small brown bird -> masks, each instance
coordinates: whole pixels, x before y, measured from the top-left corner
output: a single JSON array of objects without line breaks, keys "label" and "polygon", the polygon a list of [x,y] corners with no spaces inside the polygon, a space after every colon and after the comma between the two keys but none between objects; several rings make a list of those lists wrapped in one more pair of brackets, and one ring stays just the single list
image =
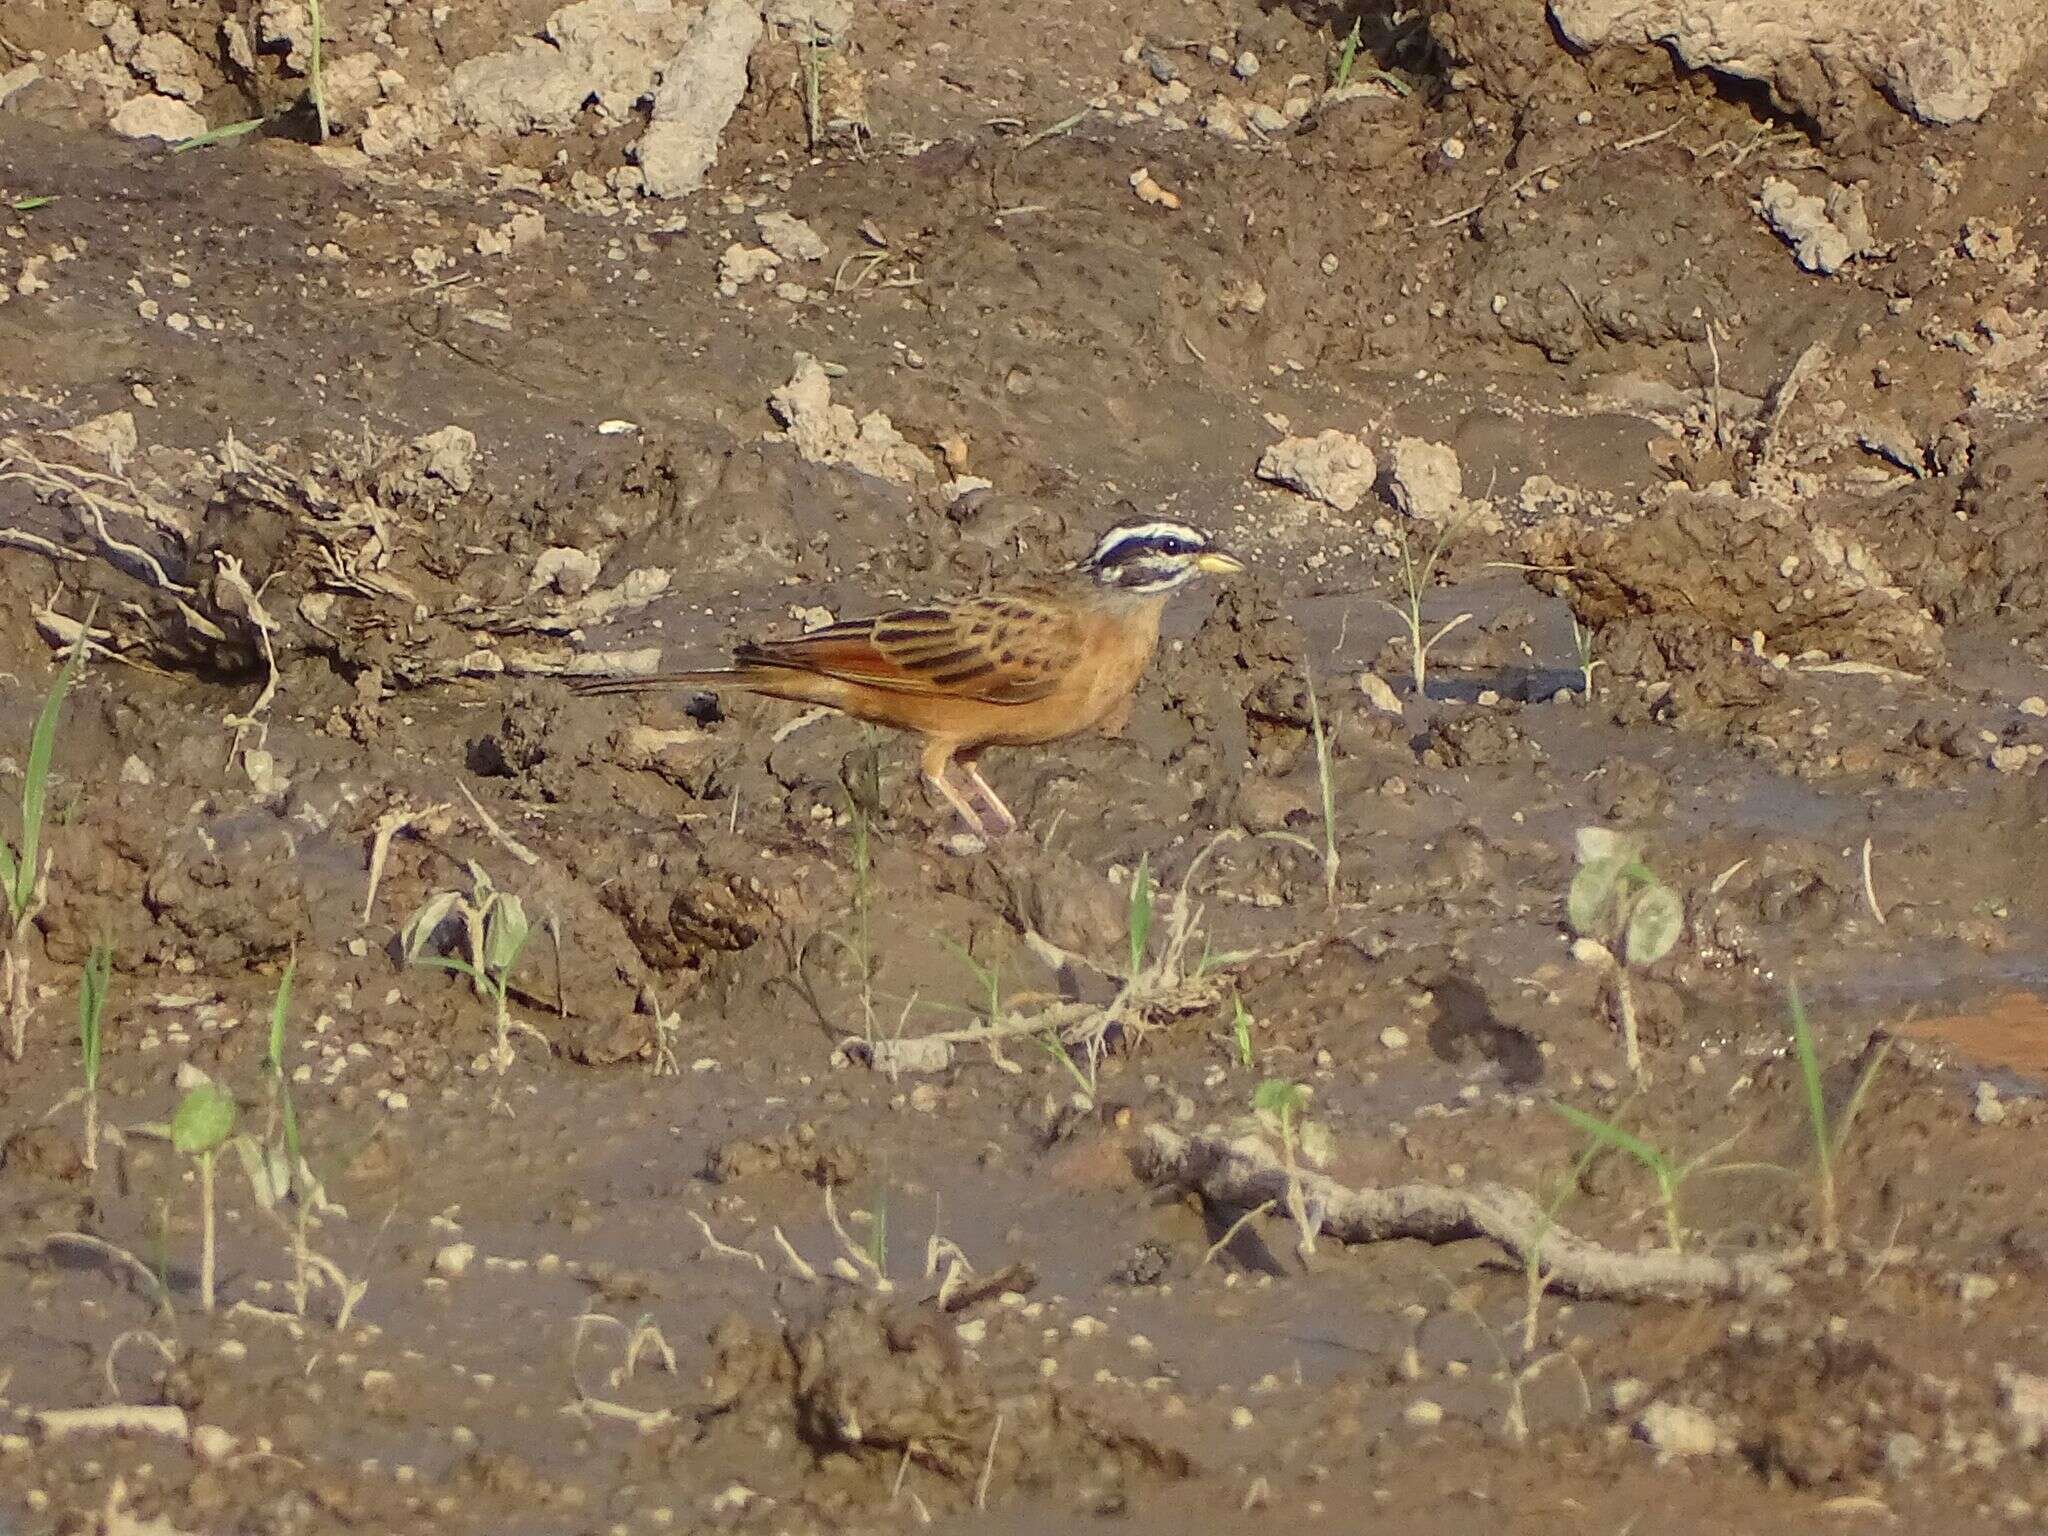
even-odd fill
[{"label": "small brown bird", "polygon": [[740,644],[729,668],[590,680],[574,685],[582,695],[614,695],[680,686],[716,690],[732,688],[781,699],[827,706],[850,716],[922,736],[921,773],[976,833],[991,841],[1014,830],[1017,820],[979,773],[978,758],[987,747],[1043,744],[1093,731],[1115,736],[1128,719],[1136,686],[1156,650],[1162,612],[1169,594],[1201,575],[1241,573],[1245,566],[1192,526],[1157,520],[1124,522],[1104,533],[1087,559],[1051,578],[1017,584],[986,594],[837,622],[795,637]]}]

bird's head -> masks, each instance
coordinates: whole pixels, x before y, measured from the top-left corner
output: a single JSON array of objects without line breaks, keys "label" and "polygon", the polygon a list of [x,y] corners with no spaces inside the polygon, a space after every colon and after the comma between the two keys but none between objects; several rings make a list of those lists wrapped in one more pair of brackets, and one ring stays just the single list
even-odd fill
[{"label": "bird's head", "polygon": [[1168,593],[1204,574],[1225,575],[1244,571],[1244,562],[1217,547],[1210,536],[1186,524],[1163,520],[1133,520],[1114,525],[1101,536],[1090,555],[1077,567],[1102,588],[1133,595]]}]

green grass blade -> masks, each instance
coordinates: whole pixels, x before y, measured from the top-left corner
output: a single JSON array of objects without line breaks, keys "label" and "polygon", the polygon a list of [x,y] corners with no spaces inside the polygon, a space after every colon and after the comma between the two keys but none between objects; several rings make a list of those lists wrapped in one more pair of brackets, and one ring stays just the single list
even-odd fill
[{"label": "green grass blade", "polygon": [[92,946],[81,974],[79,996],[79,1038],[83,1073],[88,1089],[96,1086],[102,1058],[102,1025],[111,976],[111,947],[102,940]]},{"label": "green grass blade", "polygon": [[1555,1102],[1551,1107],[1572,1126],[1595,1139],[1598,1143],[1625,1153],[1661,1179],[1669,1173],[1670,1165],[1662,1152],[1647,1142],[1616,1125],[1570,1105]]},{"label": "green grass blade", "polygon": [[1153,913],[1153,887],[1148,852],[1142,855],[1132,878],[1127,932],[1129,944],[1129,976],[1136,977],[1141,970],[1148,947]]},{"label": "green grass blade", "polygon": [[1830,1165],[1832,1150],[1828,1129],[1824,1092],[1814,1035],[1798,988],[1796,982],[1787,985],[1794,1047],[1800,1071],[1809,1118],[1818,1157],[1824,1170]]},{"label": "green grass blade", "polygon": [[1892,1041],[1883,1040],[1858,1079],[1832,1137],[1832,1155],[1838,1156],[1848,1139],[1868,1093],[1890,1052]]},{"label": "green grass blade", "polygon": [[9,205],[12,212],[25,213],[48,205],[56,201],[56,195],[52,194],[26,196],[12,200]]},{"label": "green grass blade", "polygon": [[47,797],[48,777],[61,710],[66,695],[82,669],[86,630],[81,630],[80,638],[66,660],[34,723],[25,773],[22,804],[23,826],[20,849],[9,892],[10,907],[17,916],[28,909],[39,873],[42,829]]},{"label": "green grass blade", "polygon": [[282,1081],[284,1076],[283,1056],[286,1040],[288,1013],[292,988],[296,970],[296,956],[293,952],[281,977],[273,1002],[268,1033],[266,1065],[272,1076]]},{"label": "green grass blade", "polygon": [[180,154],[234,140],[253,132],[265,125],[266,119],[259,117],[226,124],[178,142],[170,147],[170,154]]}]

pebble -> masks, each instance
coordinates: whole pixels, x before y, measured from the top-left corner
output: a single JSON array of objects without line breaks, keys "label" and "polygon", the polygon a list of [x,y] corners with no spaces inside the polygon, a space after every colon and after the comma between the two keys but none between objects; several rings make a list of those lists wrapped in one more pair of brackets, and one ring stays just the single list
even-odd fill
[{"label": "pebble", "polygon": [[1255,53],[1247,50],[1238,54],[1233,65],[1233,73],[1240,79],[1249,80],[1258,74],[1261,67],[1260,62]]},{"label": "pebble", "polygon": [[1398,1025],[1389,1025],[1380,1032],[1379,1041],[1384,1048],[1391,1051],[1399,1051],[1404,1049],[1410,1044],[1410,1037],[1407,1031]]},{"label": "pebble", "polygon": [[1255,1421],[1255,1417],[1252,1411],[1247,1407],[1240,1405],[1231,1410],[1229,1421],[1233,1429],[1242,1431],[1251,1428]]},{"label": "pebble", "polygon": [[1652,1448],[1665,1455],[1685,1457],[1714,1454],[1719,1448],[1721,1437],[1715,1421],[1700,1409],[1668,1402],[1659,1402],[1651,1405],[1637,1422],[1636,1431]]},{"label": "pebble", "polygon": [[477,1251],[473,1243],[459,1242],[444,1247],[436,1253],[432,1266],[434,1273],[451,1278],[458,1277],[467,1272],[477,1257]]},{"label": "pebble", "polygon": [[1441,1424],[1444,1417],[1444,1410],[1441,1405],[1431,1399],[1418,1399],[1407,1406],[1403,1413],[1404,1421],[1412,1427],[1423,1428],[1432,1428]]},{"label": "pebble", "polygon": [[201,1461],[216,1463],[223,1461],[234,1452],[236,1445],[235,1437],[223,1427],[216,1425],[201,1425],[194,1428],[191,1434],[191,1447],[194,1454]]},{"label": "pebble", "polygon": [[1252,126],[1261,132],[1270,134],[1285,130],[1291,122],[1283,112],[1267,104],[1261,103],[1253,106],[1247,115]]},{"label": "pebble", "polygon": [[1976,1087],[1973,1117],[1979,1125],[1993,1125],[2003,1123],[2006,1117],[2006,1109],[2001,1101],[1996,1086],[1987,1081],[1978,1083]]},{"label": "pebble", "polygon": [[2018,707],[2021,714],[2034,718],[2048,718],[2048,698],[2038,695],[2033,695],[2022,700]]}]

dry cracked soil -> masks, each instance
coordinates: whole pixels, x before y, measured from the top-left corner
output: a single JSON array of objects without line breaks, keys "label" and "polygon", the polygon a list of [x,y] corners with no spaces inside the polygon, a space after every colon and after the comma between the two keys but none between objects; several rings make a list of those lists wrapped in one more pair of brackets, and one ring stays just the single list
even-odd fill
[{"label": "dry cracked soil", "polygon": [[[1537,3],[583,0],[583,4],[0,0],[0,831],[9,849],[0,1075],[0,1529],[18,1533],[1200,1531],[2031,1529],[2048,1519],[2048,1151],[2035,1141],[2048,1067],[2048,299],[2048,73],[2014,65],[1959,122],[1918,121],[1911,89],[1820,63],[1695,69],[1662,46],[1577,48]],[[924,795],[904,741],[748,697],[581,697],[574,676],[715,664],[732,641],[1059,566],[1127,515],[1169,515],[1214,531],[1250,568],[1177,601],[1125,732],[987,760],[1023,830],[983,848]],[[180,1107],[225,1095],[236,1125],[209,1155]],[[100,954],[110,965],[93,1053],[80,1011]]]}]

